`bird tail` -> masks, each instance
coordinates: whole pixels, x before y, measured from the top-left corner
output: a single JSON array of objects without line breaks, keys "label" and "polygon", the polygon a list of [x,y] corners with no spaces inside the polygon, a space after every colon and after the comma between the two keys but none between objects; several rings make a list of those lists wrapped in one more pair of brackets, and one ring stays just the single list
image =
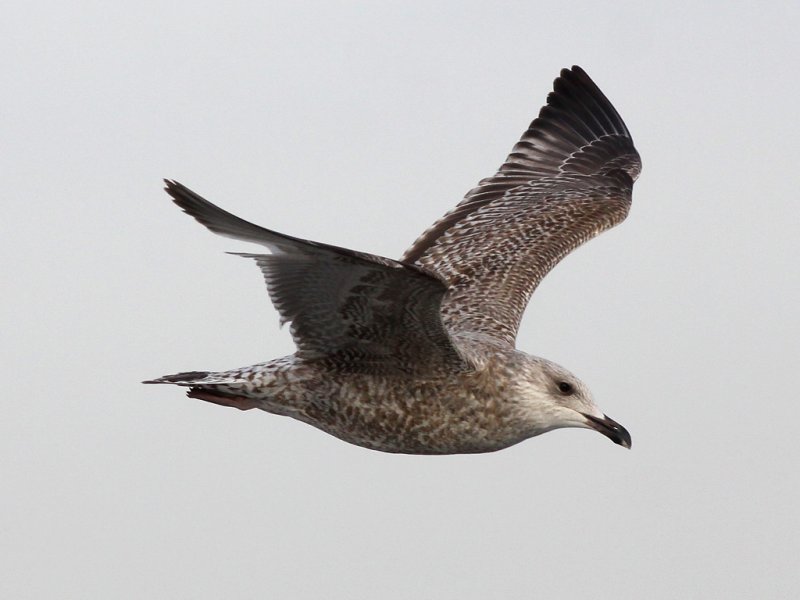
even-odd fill
[{"label": "bird tail", "polygon": [[268,408],[265,399],[252,398],[244,388],[245,381],[241,369],[236,371],[220,372],[195,371],[178,373],[142,382],[148,384],[171,384],[190,388],[185,392],[188,397],[202,400],[224,406],[233,407],[243,411],[264,406],[265,410],[285,414],[282,410]]},{"label": "bird tail", "polygon": [[193,371],[189,372],[183,372],[175,374],[163,376],[155,379],[143,381],[144,384],[170,384],[188,386],[197,385],[202,380],[203,380],[213,373],[206,371]]}]

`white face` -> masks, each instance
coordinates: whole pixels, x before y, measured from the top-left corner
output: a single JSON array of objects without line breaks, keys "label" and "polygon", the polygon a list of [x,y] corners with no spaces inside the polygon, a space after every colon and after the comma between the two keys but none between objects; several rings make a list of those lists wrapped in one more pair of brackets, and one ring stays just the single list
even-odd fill
[{"label": "white face", "polygon": [[568,427],[576,427],[593,429],[608,437],[617,444],[630,448],[630,436],[624,428],[606,416],[595,404],[591,393],[587,386],[571,373],[562,367],[544,359],[525,355],[522,374],[517,381],[519,395],[532,435],[537,435],[553,429]]},{"label": "white face", "polygon": [[630,448],[630,436],[624,427],[605,416],[595,404],[591,393],[584,383],[564,368],[548,360],[519,353],[523,368],[517,371],[517,388],[515,396],[521,407],[529,437],[564,427],[578,427],[597,430],[615,443]]},{"label": "white face", "polygon": [[[595,406],[592,395],[588,387],[575,376],[561,366],[541,358],[525,356],[526,367],[520,382],[521,391],[535,408],[548,406],[553,414],[562,414],[568,419],[570,413],[588,414],[598,417],[603,417],[602,412]],[[586,419],[578,418],[582,423]]]}]

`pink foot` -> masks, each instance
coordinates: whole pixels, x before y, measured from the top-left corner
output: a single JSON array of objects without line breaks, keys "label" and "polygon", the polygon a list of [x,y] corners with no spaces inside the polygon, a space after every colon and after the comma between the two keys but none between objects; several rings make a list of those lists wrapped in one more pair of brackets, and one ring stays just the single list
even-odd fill
[{"label": "pink foot", "polygon": [[192,389],[187,392],[187,396],[220,405],[236,408],[240,410],[248,410],[259,407],[257,401],[250,398],[239,396],[227,396],[216,394],[198,389]]}]

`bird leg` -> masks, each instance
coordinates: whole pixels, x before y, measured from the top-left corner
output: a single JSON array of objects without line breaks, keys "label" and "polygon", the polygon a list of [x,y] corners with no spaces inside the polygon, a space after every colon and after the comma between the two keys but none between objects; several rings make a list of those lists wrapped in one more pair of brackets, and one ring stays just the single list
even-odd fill
[{"label": "bird leg", "polygon": [[192,388],[187,392],[187,396],[220,405],[236,408],[243,411],[252,409],[258,407],[258,402],[254,399],[241,396],[229,396],[208,391],[201,388]]}]

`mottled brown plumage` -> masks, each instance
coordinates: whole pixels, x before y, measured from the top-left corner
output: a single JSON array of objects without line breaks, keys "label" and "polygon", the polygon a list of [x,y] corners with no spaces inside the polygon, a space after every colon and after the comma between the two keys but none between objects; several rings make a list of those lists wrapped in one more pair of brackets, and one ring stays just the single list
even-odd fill
[{"label": "mottled brown plumage", "polygon": [[563,70],[545,106],[497,173],[469,192],[463,201],[422,235],[399,261],[291,237],[256,226],[220,209],[175,181],[167,181],[167,191],[181,208],[215,233],[267,246],[271,254],[240,254],[257,261],[282,322],[289,322],[298,350],[294,355],[231,371],[179,373],[148,382],[188,386],[188,396],[242,409],[258,408],[304,421],[349,442],[381,451],[432,454],[494,451],[558,427],[593,427],[617,443],[630,447],[630,435],[596,408],[588,388],[562,367],[514,349],[519,322],[530,297],[542,278],[572,249],[624,219],[630,207],[632,185],[642,167],[630,136],[619,114],[582,69]]}]

